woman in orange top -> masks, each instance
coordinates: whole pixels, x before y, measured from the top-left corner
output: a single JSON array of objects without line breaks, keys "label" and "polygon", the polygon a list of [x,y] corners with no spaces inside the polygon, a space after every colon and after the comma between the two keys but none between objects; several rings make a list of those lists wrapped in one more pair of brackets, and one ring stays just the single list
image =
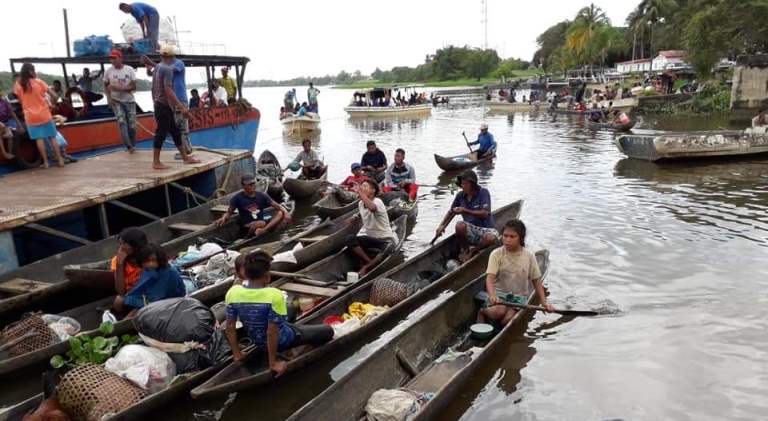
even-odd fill
[{"label": "woman in orange top", "polygon": [[148,244],[147,238],[143,231],[134,227],[130,227],[123,230],[118,237],[118,242],[119,246],[116,254],[113,258],[111,264],[111,268],[114,274],[115,289],[119,297],[125,294],[138,282],[142,271],[142,268],[136,257],[139,251]]},{"label": "woman in orange top", "polygon": [[29,63],[24,63],[20,72],[20,76],[14,85],[14,92],[21,103],[30,139],[35,140],[39,152],[43,161],[42,167],[47,169],[49,165],[45,143],[46,138],[50,141],[58,166],[63,167],[64,162],[56,137],[56,129],[46,97],[46,93],[56,100],[58,94],[43,81],[37,78],[34,66]]}]

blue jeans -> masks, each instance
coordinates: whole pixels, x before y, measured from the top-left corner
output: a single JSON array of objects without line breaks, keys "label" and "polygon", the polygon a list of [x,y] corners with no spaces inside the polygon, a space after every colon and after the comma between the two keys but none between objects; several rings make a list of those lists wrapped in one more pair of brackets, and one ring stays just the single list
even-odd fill
[{"label": "blue jeans", "polygon": [[158,40],[159,34],[159,14],[148,15],[148,21],[147,36],[151,42],[153,50],[153,52],[159,51],[159,44]]},{"label": "blue jeans", "polygon": [[129,150],[135,148],[136,140],[136,106],[135,102],[121,102],[113,99],[113,104],[112,108],[117,120],[122,141]]}]

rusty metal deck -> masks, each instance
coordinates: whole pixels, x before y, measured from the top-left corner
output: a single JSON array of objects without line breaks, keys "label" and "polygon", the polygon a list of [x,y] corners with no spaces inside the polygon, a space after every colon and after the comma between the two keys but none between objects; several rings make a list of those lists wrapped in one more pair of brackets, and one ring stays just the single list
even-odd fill
[{"label": "rusty metal deck", "polygon": [[202,163],[188,165],[174,159],[175,149],[169,149],[162,152],[161,159],[170,169],[160,171],[152,169],[152,150],[139,150],[134,154],[129,154],[125,151],[117,151],[81,160],[62,168],[37,169],[22,171],[0,177],[0,231],[102,203],[197,174],[248,157],[252,151],[240,150],[218,151],[197,151],[194,156]]}]

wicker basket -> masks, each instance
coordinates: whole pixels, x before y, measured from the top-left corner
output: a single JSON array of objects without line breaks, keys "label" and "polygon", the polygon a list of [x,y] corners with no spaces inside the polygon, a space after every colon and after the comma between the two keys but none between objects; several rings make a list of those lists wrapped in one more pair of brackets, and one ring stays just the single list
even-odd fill
[{"label": "wicker basket", "polygon": [[62,409],[75,420],[100,421],[105,415],[117,413],[137,403],[148,394],[127,380],[122,378],[117,375],[106,370],[103,366],[91,364],[71,369],[62,379],[58,387],[59,399]]},{"label": "wicker basket", "polygon": [[387,306],[391,307],[408,297],[409,293],[407,285],[387,278],[379,278],[374,280],[371,288],[370,303],[377,306]]},{"label": "wicker basket", "polygon": [[[54,344],[60,341],[58,335],[51,329],[48,326],[39,314],[33,314],[13,324],[6,327],[0,334],[0,345],[8,344],[19,341],[7,349],[8,354],[12,356],[19,356]],[[23,339],[20,339],[29,333],[33,334]]]}]

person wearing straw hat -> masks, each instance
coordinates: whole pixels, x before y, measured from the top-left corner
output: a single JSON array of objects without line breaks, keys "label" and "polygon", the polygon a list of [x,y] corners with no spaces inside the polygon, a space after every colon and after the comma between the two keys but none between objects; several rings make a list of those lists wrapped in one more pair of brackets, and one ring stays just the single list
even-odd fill
[{"label": "person wearing straw hat", "polygon": [[474,171],[468,170],[457,177],[457,184],[462,188],[455,197],[451,207],[436,230],[436,237],[441,236],[452,219],[457,215],[461,215],[462,220],[455,225],[455,232],[459,247],[459,254],[460,260],[465,261],[481,250],[496,243],[500,237],[499,232],[495,229],[494,220],[491,210],[491,199],[489,191],[478,184],[478,178]]},{"label": "person wearing straw hat", "polygon": [[469,142],[469,145],[479,145],[479,147],[476,152],[477,152],[477,160],[489,153],[494,153],[497,145],[492,134],[488,130],[488,124],[484,122],[480,126],[480,132],[478,135],[477,140],[473,142]]},{"label": "person wearing straw hat", "polygon": [[191,157],[183,144],[182,133],[176,121],[174,113],[176,111],[188,118],[189,112],[187,105],[181,102],[174,92],[173,80],[174,74],[175,49],[173,45],[164,45],[161,51],[162,61],[153,69],[152,95],[154,103],[154,113],[157,126],[154,139],[153,162],[153,169],[161,170],[170,168],[160,161],[160,153],[166,137],[170,133],[184,163],[189,164],[201,163],[196,159]]}]

